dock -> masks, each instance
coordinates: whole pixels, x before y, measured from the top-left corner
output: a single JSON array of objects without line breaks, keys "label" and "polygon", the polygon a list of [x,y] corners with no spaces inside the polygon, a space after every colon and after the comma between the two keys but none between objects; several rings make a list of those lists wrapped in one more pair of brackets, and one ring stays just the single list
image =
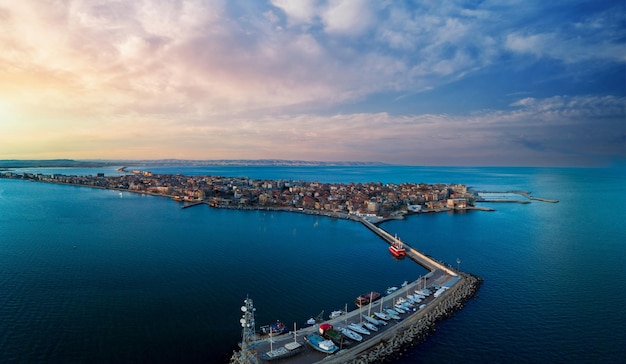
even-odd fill
[{"label": "dock", "polygon": [[[235,352],[230,363],[254,362],[264,363],[260,356],[270,350],[270,339],[273,348],[277,348],[295,340],[304,346],[304,350],[295,356],[281,359],[280,363],[374,363],[390,357],[404,346],[423,341],[434,329],[436,322],[451,315],[455,311],[461,308],[466,301],[474,295],[482,282],[479,278],[458,271],[402,242],[408,258],[430,271],[425,276],[421,276],[405,285],[394,292],[367,306],[356,308],[336,318],[323,321],[336,327],[347,326],[351,323],[362,323],[364,317],[387,306],[392,306],[399,297],[406,297],[425,287],[432,290],[441,288],[440,294],[431,294],[418,304],[415,311],[401,314],[400,320],[390,320],[386,326],[379,326],[378,331],[372,331],[370,335],[363,335],[363,342],[353,342],[340,348],[335,354],[329,355],[315,350],[305,342],[304,336],[319,332],[319,323],[310,327],[298,328],[295,334],[291,332],[273,337],[256,337],[252,344],[247,347],[247,354],[241,351]],[[356,219],[388,243],[392,244],[400,242],[398,238],[364,218]],[[238,359],[245,358],[255,358],[244,361]]]}]

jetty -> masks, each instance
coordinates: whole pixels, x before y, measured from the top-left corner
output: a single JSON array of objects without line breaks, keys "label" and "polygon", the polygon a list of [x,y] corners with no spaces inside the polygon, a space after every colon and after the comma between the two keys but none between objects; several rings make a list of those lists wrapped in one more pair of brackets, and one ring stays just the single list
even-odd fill
[{"label": "jetty", "polygon": [[395,302],[401,298],[405,299],[418,291],[427,290],[431,293],[406,313],[400,315],[400,319],[388,321],[376,331],[364,336],[362,342],[356,342],[349,339],[342,341],[340,350],[331,355],[322,353],[310,347],[304,340],[305,336],[317,333],[322,323],[317,323],[311,327],[299,328],[294,332],[273,337],[248,336],[246,345],[240,344],[240,350],[233,353],[230,363],[264,363],[260,356],[269,351],[271,347],[279,347],[295,340],[303,344],[305,348],[302,352],[292,357],[281,359],[280,363],[376,363],[400,356],[403,348],[422,342],[435,330],[436,322],[446,318],[463,307],[466,302],[475,295],[482,282],[480,278],[464,273],[417,250],[365,218],[354,218],[391,245],[401,243],[406,250],[406,256],[429,271],[429,273],[403,285],[402,287],[367,306],[356,308],[337,317],[323,322],[339,327],[345,327],[363,322],[363,317],[368,315],[368,310],[377,311],[386,306],[393,307]]}]

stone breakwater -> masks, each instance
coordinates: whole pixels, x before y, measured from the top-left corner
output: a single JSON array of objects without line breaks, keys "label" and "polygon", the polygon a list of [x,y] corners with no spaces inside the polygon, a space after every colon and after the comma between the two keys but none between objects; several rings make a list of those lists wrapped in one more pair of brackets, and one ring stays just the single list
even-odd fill
[{"label": "stone breakwater", "polygon": [[455,288],[441,301],[434,306],[428,308],[428,312],[414,322],[407,320],[406,325],[396,331],[391,338],[385,339],[373,348],[346,362],[352,364],[359,364],[387,362],[401,357],[407,352],[409,348],[419,344],[426,340],[429,335],[436,331],[436,322],[451,317],[456,311],[462,309],[467,301],[474,297],[483,281],[482,279],[468,274],[462,274],[463,278]]}]

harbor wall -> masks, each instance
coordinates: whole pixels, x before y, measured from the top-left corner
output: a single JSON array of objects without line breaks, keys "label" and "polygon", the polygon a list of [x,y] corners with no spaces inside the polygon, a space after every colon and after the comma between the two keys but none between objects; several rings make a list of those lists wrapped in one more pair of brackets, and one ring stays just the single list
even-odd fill
[{"label": "harbor wall", "polygon": [[338,353],[331,357],[324,359],[323,363],[340,363],[359,364],[376,363],[401,357],[409,348],[419,344],[427,339],[435,330],[437,322],[451,316],[458,310],[462,309],[467,301],[474,297],[483,280],[470,274],[460,273],[460,282],[434,302],[426,307],[423,312],[412,315],[398,324],[396,328],[387,332],[375,340],[369,340],[352,349],[343,353]]}]

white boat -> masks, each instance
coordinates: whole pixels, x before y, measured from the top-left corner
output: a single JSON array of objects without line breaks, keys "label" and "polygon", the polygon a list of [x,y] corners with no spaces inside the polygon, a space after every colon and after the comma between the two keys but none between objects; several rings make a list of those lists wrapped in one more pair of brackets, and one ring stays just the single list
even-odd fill
[{"label": "white boat", "polygon": [[397,303],[395,304],[393,309],[399,313],[400,314],[405,314],[406,312],[407,311],[403,308],[402,308],[400,304]]},{"label": "white boat", "polygon": [[333,319],[339,317],[345,313],[345,311],[339,310],[335,310],[337,311],[332,311],[329,317],[329,319]]},{"label": "white boat", "polygon": [[368,329],[372,331],[378,331],[378,327],[374,324],[370,322],[364,322],[363,325]]},{"label": "white boat", "polygon": [[392,319],[399,320],[400,318],[400,317],[396,311],[392,309],[389,308],[385,310],[388,316]]},{"label": "white boat", "polygon": [[398,287],[394,286],[392,287],[387,288],[386,293],[388,295],[389,295],[396,291],[397,289],[398,291]]},{"label": "white boat", "polygon": [[363,339],[363,337],[359,334],[347,328],[343,327],[336,327],[338,331],[339,331],[344,335],[349,338],[353,340],[361,342]]},{"label": "white boat", "polygon": [[384,309],[384,311],[388,314],[393,314],[397,315],[401,313],[397,310],[389,306],[385,306]]},{"label": "white boat", "polygon": [[387,314],[380,312],[374,312],[373,314],[377,317],[381,319],[381,320],[388,321],[391,319]]},{"label": "white boat", "polygon": [[370,335],[372,333],[360,325],[355,323],[351,323],[348,325],[348,329],[349,329],[356,332],[360,334],[366,335]]},{"label": "white boat", "polygon": [[274,360],[281,359],[293,356],[301,352],[304,348],[301,344],[297,342],[296,328],[294,322],[294,342],[290,342],[279,348],[273,350],[273,340],[271,336],[269,341],[270,343],[270,351],[265,353],[261,354],[261,358],[268,361]]},{"label": "white boat", "polygon": [[363,316],[363,318],[369,322],[371,324],[376,325],[380,325],[381,323],[380,321],[370,316]]}]

